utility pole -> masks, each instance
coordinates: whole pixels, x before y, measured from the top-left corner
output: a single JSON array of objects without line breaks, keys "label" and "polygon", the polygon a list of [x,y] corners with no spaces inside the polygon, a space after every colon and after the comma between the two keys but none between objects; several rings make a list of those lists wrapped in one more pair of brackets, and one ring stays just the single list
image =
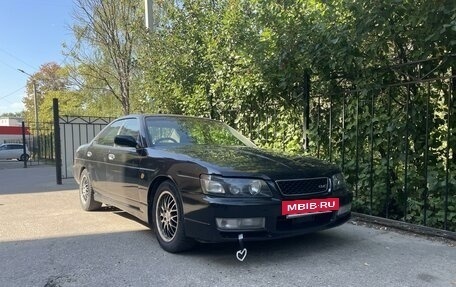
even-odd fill
[{"label": "utility pole", "polygon": [[145,0],[145,25],[148,30],[151,30],[153,27],[153,0]]},{"label": "utility pole", "polygon": [[[33,76],[30,74],[21,69],[18,69],[20,72],[29,76],[31,76],[30,77],[32,81],[34,94],[33,101],[34,99],[34,104],[35,124],[35,137],[38,142],[39,138],[39,125],[38,114],[37,95],[37,91],[36,82]],[[38,144],[38,159],[39,161],[40,153],[40,148]]]}]

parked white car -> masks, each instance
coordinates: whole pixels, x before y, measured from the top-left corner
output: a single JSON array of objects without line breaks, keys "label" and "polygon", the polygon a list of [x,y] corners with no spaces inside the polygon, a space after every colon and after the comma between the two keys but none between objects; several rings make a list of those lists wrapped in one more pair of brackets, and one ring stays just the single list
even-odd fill
[{"label": "parked white car", "polygon": [[23,148],[23,144],[9,143],[5,143],[7,144],[1,144],[0,147],[0,160],[11,159],[16,159],[20,161],[27,160],[28,160],[30,156],[28,149],[26,145],[26,152],[24,155]]}]

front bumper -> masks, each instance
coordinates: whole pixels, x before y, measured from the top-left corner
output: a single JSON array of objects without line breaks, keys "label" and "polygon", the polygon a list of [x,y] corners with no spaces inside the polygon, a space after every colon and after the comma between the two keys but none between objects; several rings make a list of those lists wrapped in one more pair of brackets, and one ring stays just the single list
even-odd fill
[{"label": "front bumper", "polygon": [[[238,235],[242,233],[245,241],[252,241],[291,237],[327,229],[338,226],[346,222],[350,219],[351,212],[343,214],[337,215],[337,211],[326,213],[315,214],[292,218],[281,215],[281,200],[274,198],[217,198],[205,196],[202,199],[202,204],[195,204],[196,199],[190,200],[193,204],[188,206],[184,198],[184,210],[185,208],[184,224],[185,232],[187,236],[202,242],[221,242],[234,241],[238,240]],[[243,229],[229,231],[221,229],[217,227],[216,218],[257,218],[260,217],[265,217],[265,228],[258,230],[253,230]],[[341,207],[351,204],[351,195],[347,195],[339,198]]]}]

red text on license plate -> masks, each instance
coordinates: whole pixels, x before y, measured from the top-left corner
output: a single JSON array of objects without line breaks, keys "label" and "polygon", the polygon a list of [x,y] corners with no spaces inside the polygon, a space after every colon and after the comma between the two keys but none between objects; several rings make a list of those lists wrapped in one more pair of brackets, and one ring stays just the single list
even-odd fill
[{"label": "red text on license plate", "polygon": [[300,200],[286,201],[282,201],[282,215],[300,214],[307,213],[316,213],[321,212],[334,211],[339,209],[339,198],[327,198],[323,199]]}]

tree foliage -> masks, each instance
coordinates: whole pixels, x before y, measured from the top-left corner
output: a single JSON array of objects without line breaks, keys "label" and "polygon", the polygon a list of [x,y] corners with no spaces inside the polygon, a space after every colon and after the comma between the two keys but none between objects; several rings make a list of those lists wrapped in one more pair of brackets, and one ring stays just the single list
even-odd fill
[{"label": "tree foliage", "polygon": [[0,117],[23,117],[23,112],[8,112],[0,114]]},{"label": "tree foliage", "polygon": [[77,10],[75,14],[75,23],[72,29],[76,38],[77,44],[68,53],[79,66],[76,70],[74,79],[86,92],[91,91],[94,96],[106,98],[106,94],[110,95],[119,101],[123,114],[130,114],[132,101],[131,99],[135,72],[135,51],[138,47],[138,39],[140,35],[142,10],[135,1],[124,0],[120,1],[108,0],[75,0]]},{"label": "tree foliage", "polygon": [[38,109],[38,116],[39,114],[38,122],[52,122],[52,113],[43,108],[43,102],[52,102],[52,95],[56,95],[62,93],[70,88],[70,81],[68,73],[68,69],[62,67],[53,61],[42,65],[39,70],[30,77],[27,82],[26,89],[27,94],[23,101],[25,106],[24,116],[26,121],[29,123],[35,123],[35,101],[34,97],[36,96],[36,101]]}]

